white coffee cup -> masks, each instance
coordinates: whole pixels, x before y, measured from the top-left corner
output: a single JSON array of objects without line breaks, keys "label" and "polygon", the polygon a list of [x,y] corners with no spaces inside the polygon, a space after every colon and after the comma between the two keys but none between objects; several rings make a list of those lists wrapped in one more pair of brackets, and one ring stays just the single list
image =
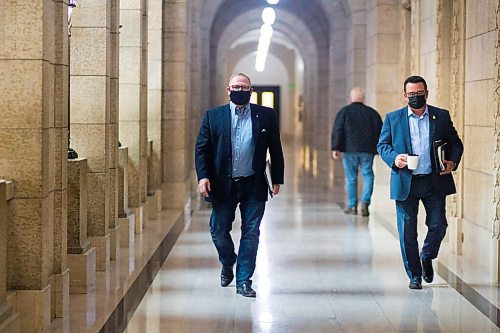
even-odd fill
[{"label": "white coffee cup", "polygon": [[407,154],[407,165],[408,169],[413,170],[414,170],[418,167],[419,155],[411,154]]}]

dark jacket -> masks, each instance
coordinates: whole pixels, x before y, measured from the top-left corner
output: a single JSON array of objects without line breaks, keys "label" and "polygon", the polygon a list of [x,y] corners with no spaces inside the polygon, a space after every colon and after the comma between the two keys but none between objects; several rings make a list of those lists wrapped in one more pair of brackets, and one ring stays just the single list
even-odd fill
[{"label": "dark jacket", "polygon": [[[226,200],[232,196],[232,173],[231,113],[230,106],[227,104],[216,108],[208,110],[204,115],[196,142],[195,153],[195,162],[198,179],[209,178],[211,186],[211,192],[206,200],[212,202],[218,202]],[[280,138],[277,117],[273,109],[251,104],[252,130],[252,135],[255,145],[252,166],[255,173],[255,183],[258,201],[266,201],[268,197],[268,190],[265,178],[265,172],[267,152],[269,150],[271,162],[271,176],[274,184],[284,184],[284,160]]]},{"label": "dark jacket", "polygon": [[[394,162],[398,154],[412,154],[412,148],[408,116],[408,107],[403,108],[387,114],[383,126],[379,141],[377,146],[380,156],[391,169],[390,192],[390,198],[394,200],[406,200],[409,194],[412,178],[412,171],[406,167],[401,169],[397,167]],[[443,196],[456,193],[455,185],[451,174],[440,175],[436,164],[433,147],[433,141],[442,140],[447,143],[447,146],[445,159],[454,162],[457,168],[460,162],[463,151],[463,145],[453,125],[448,111],[428,105],[429,119],[430,156],[432,165],[432,179],[435,192],[437,196]]]},{"label": "dark jacket", "polygon": [[331,150],[346,152],[366,152],[376,154],[377,152],[376,146],[380,133],[382,125],[382,120],[380,116],[374,109],[359,102],[355,102],[342,108],[337,114],[332,131]]}]

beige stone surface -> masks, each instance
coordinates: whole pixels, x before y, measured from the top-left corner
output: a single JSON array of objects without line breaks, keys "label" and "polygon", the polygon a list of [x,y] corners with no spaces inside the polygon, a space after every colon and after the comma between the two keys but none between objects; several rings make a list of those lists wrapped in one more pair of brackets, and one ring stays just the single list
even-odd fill
[{"label": "beige stone surface", "polygon": [[[491,231],[492,226],[491,221],[493,221],[493,212],[491,208],[491,204],[493,201],[493,193],[492,188],[493,180],[493,176],[489,174],[486,174],[476,171],[465,169],[464,172],[464,188],[463,190],[464,210],[463,214],[464,218],[483,228]],[[464,256],[466,252],[464,247]]]},{"label": "beige stone surface", "polygon": [[[187,64],[183,61],[172,61],[167,59],[165,60],[164,69],[165,77],[170,79],[164,79],[163,83],[164,87],[167,91],[186,91],[187,85]],[[176,78],[173,80],[170,78]]]},{"label": "beige stone surface", "polygon": [[489,80],[484,80],[468,82],[465,85],[465,110],[469,110],[465,114],[465,124],[472,126],[492,126],[494,121],[493,117],[494,103],[494,95],[488,92],[494,92],[494,79],[487,79]]},{"label": "beige stone surface", "polygon": [[129,214],[125,217],[119,217],[118,222],[120,233],[120,247],[134,248],[135,240],[135,215]]},{"label": "beige stone surface", "polygon": [[135,234],[141,234],[146,222],[147,214],[145,205],[141,205],[138,207],[131,207],[131,212],[134,216],[134,230]]},{"label": "beige stone surface", "polygon": [[67,239],[68,235],[67,228],[67,219],[68,215],[67,206],[67,189],[60,191],[54,191],[54,234],[53,238],[54,246],[54,273],[62,274],[66,270],[67,264],[67,246],[68,242]]},{"label": "beige stone surface", "polygon": [[72,24],[73,28],[83,27],[86,28],[91,28],[110,27],[110,20],[109,16],[110,14],[106,9],[110,7],[111,0],[79,0],[77,4],[77,10],[73,12],[72,19]]},{"label": "beige stone surface", "polygon": [[0,333],[16,333],[21,332],[19,316],[18,314],[11,314],[6,320],[0,323]]},{"label": "beige stone surface", "polygon": [[110,237],[109,233],[105,236],[89,237],[89,239],[96,252],[96,271],[108,271],[110,263]]},{"label": "beige stone surface", "polygon": [[175,182],[169,181],[162,184],[162,209],[176,208],[183,209],[184,207],[186,198],[189,196],[189,184],[186,182]]},{"label": "beige stone surface", "polygon": [[51,217],[53,213],[53,207],[48,197],[41,199],[13,199],[9,205],[9,213],[8,217],[9,221],[8,233],[9,237],[8,250],[8,284],[9,288],[14,288],[34,290],[43,288],[48,282],[49,277],[52,273],[53,238],[51,221]]},{"label": "beige stone surface", "polygon": [[[463,249],[463,256],[486,271],[490,271],[490,264],[491,260],[490,245],[493,240],[491,236],[491,230],[479,226],[474,222],[478,221],[476,216],[473,220],[465,219],[463,225],[464,241],[462,245]],[[479,261],[478,258],[482,258]]]},{"label": "beige stone surface", "polygon": [[67,238],[68,242],[68,253],[78,254],[87,251],[90,246],[87,236],[87,195],[88,191],[87,176],[87,168],[86,159],[80,158],[81,159],[69,160],[68,163],[68,171],[69,175],[68,180],[68,228],[67,226],[68,234]]},{"label": "beige stone surface", "polygon": [[[120,81],[120,100],[119,104],[120,116],[120,124],[126,121],[138,121],[140,118],[137,110],[141,109],[140,108],[140,92],[138,83],[136,84],[124,84]],[[119,132],[122,133],[121,127]],[[121,135],[119,139],[122,139]]]},{"label": "beige stone surface", "polygon": [[7,219],[8,215],[7,211],[8,207],[6,182],[2,179],[0,182],[0,307],[4,304],[6,300],[7,278],[7,240],[8,221]]},{"label": "beige stone surface", "polygon": [[88,168],[89,172],[98,172],[100,173],[105,172],[109,169],[108,160],[108,142],[107,138],[108,134],[108,128],[104,123],[94,124],[83,124],[73,123],[71,127],[72,147],[78,152],[80,156],[87,158]]},{"label": "beige stone surface", "polygon": [[128,213],[128,147],[120,147],[118,150],[118,165],[119,163],[117,179],[118,177],[118,216],[121,218],[126,217]]},{"label": "beige stone surface", "polygon": [[49,332],[51,319],[51,288],[49,284],[40,290],[16,290],[16,301],[15,310],[20,316],[21,332]]},{"label": "beige stone surface", "polygon": [[141,72],[140,60],[141,62],[141,48],[137,47],[126,47],[120,46],[120,84],[139,84],[140,80]]},{"label": "beige stone surface", "polygon": [[174,119],[181,120],[186,119],[186,111],[188,94],[184,91],[164,91],[163,112],[163,119],[168,120]]},{"label": "beige stone surface", "polygon": [[86,28],[72,27],[71,44],[71,75],[109,75],[108,67],[110,32],[109,28]]},{"label": "beige stone surface", "polygon": [[[42,124],[42,84],[43,76],[41,60],[26,61],[16,60],[2,60],[0,63],[0,74],[3,79],[0,82],[0,92],[2,92],[0,103],[0,107],[2,110],[2,127],[7,128],[39,128]],[[29,95],[31,98],[24,98]]]},{"label": "beige stone surface", "polygon": [[465,126],[464,143],[464,152],[463,159],[464,165],[467,170],[476,171],[486,175],[492,175],[493,171],[493,162],[494,155],[486,152],[494,152],[494,143],[491,139],[494,135],[494,128],[491,126]]},{"label": "beige stone surface", "polygon": [[116,261],[119,260],[119,256],[120,240],[121,233],[119,229],[119,225],[118,224],[112,228],[109,229],[110,235],[110,260]]},{"label": "beige stone surface", "polygon": [[122,2],[120,5],[120,24],[123,26],[120,32],[121,36],[120,47],[140,47],[142,39],[141,38],[141,11],[137,8],[140,3],[136,1],[136,6],[132,9],[128,9]]},{"label": "beige stone surface", "polygon": [[186,22],[178,18],[183,18],[187,17],[188,7],[185,1],[177,1],[175,2],[171,2],[167,3],[165,8],[164,23],[164,28],[166,32],[186,32],[187,30]]},{"label": "beige stone surface", "polygon": [[58,318],[62,318],[66,317],[69,313],[69,269],[66,269],[65,271],[59,274],[54,274],[52,280],[51,288],[52,292],[52,304],[51,304],[54,315]]},{"label": "beige stone surface", "polygon": [[88,208],[88,218],[87,223],[89,236],[99,236],[104,237],[109,236],[108,230],[109,226],[109,172],[101,173],[96,173],[88,172],[88,192],[87,196]]},{"label": "beige stone surface", "polygon": [[110,115],[108,103],[110,96],[110,92],[108,88],[110,81],[109,77],[105,76],[92,75],[80,76],[72,75],[71,80],[71,89],[73,92],[70,99],[71,105],[71,120],[72,124],[90,124],[105,123],[110,121]]},{"label": "beige stone surface", "polygon": [[96,283],[96,250],[94,247],[90,247],[87,251],[82,254],[68,254],[68,264],[70,275],[70,293],[91,293],[95,289]]}]

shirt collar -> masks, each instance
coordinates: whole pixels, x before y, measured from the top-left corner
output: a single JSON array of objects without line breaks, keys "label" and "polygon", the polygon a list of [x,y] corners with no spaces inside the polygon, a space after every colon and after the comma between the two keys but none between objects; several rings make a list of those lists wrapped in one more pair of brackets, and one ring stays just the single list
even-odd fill
[{"label": "shirt collar", "polygon": [[247,114],[250,109],[250,103],[246,104],[244,108],[240,110],[237,106],[237,105],[230,101],[230,107],[232,114],[238,115],[240,114],[244,116]]},{"label": "shirt collar", "polygon": [[414,114],[409,105],[407,108],[407,110],[408,114],[407,114],[409,118],[412,116],[414,116],[418,118],[424,118],[427,114],[428,117],[428,107],[426,104],[424,112],[420,117],[418,115]]}]

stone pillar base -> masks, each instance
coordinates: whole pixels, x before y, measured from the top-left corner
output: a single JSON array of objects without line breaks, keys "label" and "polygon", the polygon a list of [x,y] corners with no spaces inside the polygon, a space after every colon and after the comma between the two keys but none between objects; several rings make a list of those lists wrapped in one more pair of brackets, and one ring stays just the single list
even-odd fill
[{"label": "stone pillar base", "polygon": [[69,312],[69,269],[66,269],[62,274],[56,274],[52,275],[50,283],[51,287],[52,294],[51,305],[51,318],[64,318]]},{"label": "stone pillar base", "polygon": [[156,196],[156,200],[155,205],[158,213],[162,211],[162,190],[156,190],[155,192]]},{"label": "stone pillar base", "polygon": [[157,218],[158,214],[158,209],[157,205],[158,203],[157,194],[156,191],[153,195],[149,196],[148,194],[146,203],[147,205],[148,220],[152,220]]},{"label": "stone pillar base", "polygon": [[49,284],[41,290],[16,290],[15,295],[15,311],[20,314],[20,332],[50,332],[51,314],[51,286]]},{"label": "stone pillar base", "polygon": [[69,292],[76,294],[86,294],[94,291],[96,284],[96,249],[92,247],[83,254],[68,254],[69,282]]},{"label": "stone pillar base", "polygon": [[119,225],[120,237],[120,247],[129,248],[134,248],[135,240],[135,214],[128,214],[128,216],[123,218],[118,218],[117,224]]},{"label": "stone pillar base", "polygon": [[121,236],[119,224],[117,224],[114,228],[110,228],[109,230],[110,234],[110,260],[118,261],[116,260],[118,260],[120,244],[120,236]]},{"label": "stone pillar base", "polygon": [[89,241],[90,241],[92,246],[95,247],[96,253],[96,271],[108,271],[110,262],[110,236],[109,234],[105,236],[92,237],[88,237]]},{"label": "stone pillar base", "polygon": [[0,333],[16,333],[20,332],[20,324],[19,315],[13,312],[12,306],[7,303],[0,307]]},{"label": "stone pillar base", "polygon": [[145,225],[145,216],[148,216],[144,213],[146,213],[145,208],[146,208],[144,204],[143,204],[139,207],[134,207],[130,208],[135,217],[135,233],[137,234],[141,234],[143,229]]}]

